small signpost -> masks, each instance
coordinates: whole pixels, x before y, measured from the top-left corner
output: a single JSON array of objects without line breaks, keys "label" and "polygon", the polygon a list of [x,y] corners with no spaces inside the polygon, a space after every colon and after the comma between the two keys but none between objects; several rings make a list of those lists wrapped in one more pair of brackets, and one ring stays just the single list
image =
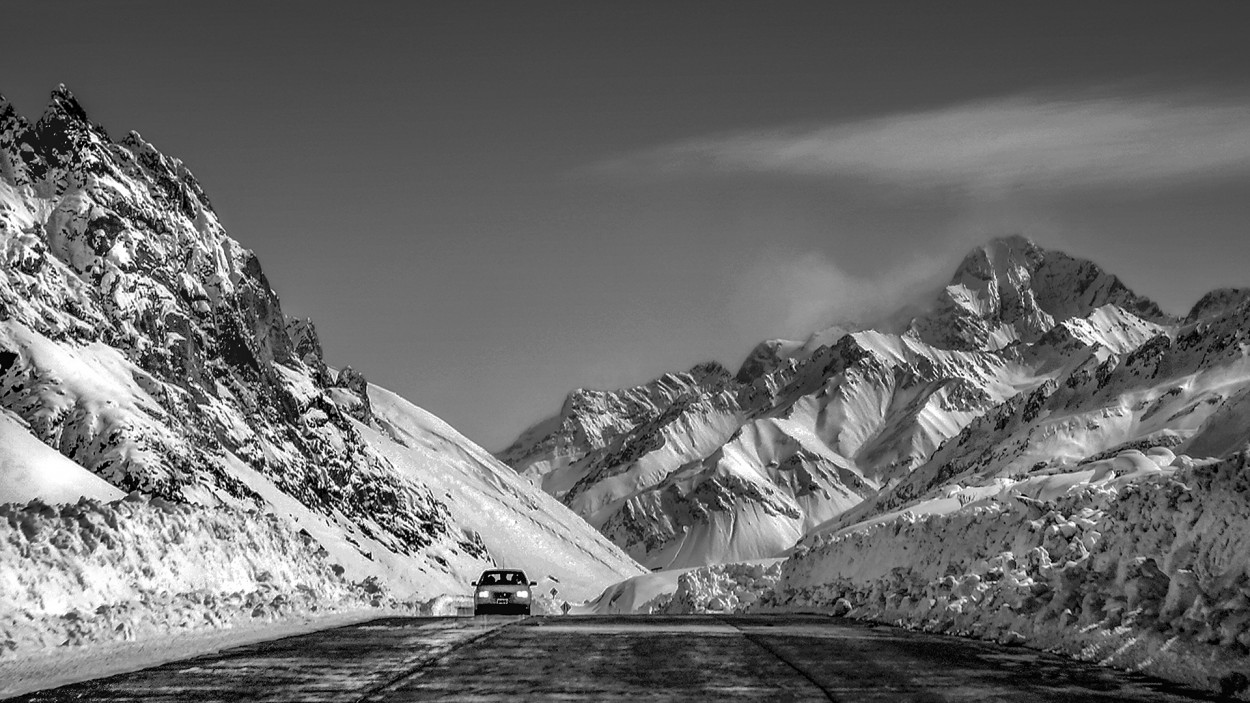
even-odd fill
[{"label": "small signpost", "polygon": [[570,604],[565,600],[561,605],[562,614],[567,615],[571,608]]}]

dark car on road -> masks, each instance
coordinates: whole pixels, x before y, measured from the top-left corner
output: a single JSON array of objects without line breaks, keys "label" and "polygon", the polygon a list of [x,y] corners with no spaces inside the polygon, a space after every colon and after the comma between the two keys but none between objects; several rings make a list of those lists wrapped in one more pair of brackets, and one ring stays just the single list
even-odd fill
[{"label": "dark car on road", "polygon": [[485,570],[478,579],[470,584],[476,587],[474,599],[474,615],[490,613],[527,615],[531,613],[532,594],[531,587],[537,585],[537,582],[528,580],[524,572],[517,570],[501,570]]}]

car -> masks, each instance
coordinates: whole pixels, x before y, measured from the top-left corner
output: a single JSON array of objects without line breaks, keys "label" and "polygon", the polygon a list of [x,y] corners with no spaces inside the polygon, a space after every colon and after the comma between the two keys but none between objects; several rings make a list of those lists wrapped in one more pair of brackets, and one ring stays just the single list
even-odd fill
[{"label": "car", "polygon": [[511,569],[493,569],[484,571],[479,578],[469,584],[475,587],[474,604],[474,615],[492,613],[529,615],[531,611],[532,597],[532,588],[538,582],[529,580],[523,571]]}]

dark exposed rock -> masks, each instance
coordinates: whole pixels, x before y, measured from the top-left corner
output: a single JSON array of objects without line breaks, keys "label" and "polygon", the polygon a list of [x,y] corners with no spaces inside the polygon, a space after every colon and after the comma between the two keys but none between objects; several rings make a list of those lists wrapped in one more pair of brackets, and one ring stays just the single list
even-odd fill
[{"label": "dark exposed rock", "polygon": [[1210,292],[1203,296],[1191,309],[1185,318],[1185,322],[1195,322],[1203,318],[1220,314],[1250,305],[1250,288],[1221,288]]},{"label": "dark exposed rock", "polygon": [[339,373],[334,386],[352,391],[361,400],[360,405],[351,408],[349,412],[352,416],[364,423],[368,424],[373,418],[368,392],[368,381],[363,375],[351,367],[346,365]]}]

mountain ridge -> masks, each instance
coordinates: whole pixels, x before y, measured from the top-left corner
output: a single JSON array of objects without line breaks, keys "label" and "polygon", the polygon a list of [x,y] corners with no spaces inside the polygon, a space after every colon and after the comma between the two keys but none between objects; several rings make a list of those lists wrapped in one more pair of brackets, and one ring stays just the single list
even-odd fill
[{"label": "mountain ridge", "polygon": [[[817,524],[862,518],[869,509],[895,509],[962,475],[949,467],[974,426],[983,460],[958,459],[965,467],[982,466],[973,481],[991,480],[994,472],[1021,470],[1023,458],[1037,451],[1027,431],[1045,420],[1045,410],[1064,401],[1084,414],[1108,413],[1127,396],[1156,398],[1167,393],[1126,370],[1158,355],[1180,334],[1214,335],[1201,322],[1247,306],[1250,294],[1240,289],[1212,291],[1184,317],[1172,316],[1095,263],[1041,247],[1021,234],[997,238],[966,254],[935,301],[893,332],[846,326],[814,332],[806,341],[768,340],[754,347],[732,378],[733,400],[712,413],[705,397],[655,395],[658,381],[638,386],[660,403],[635,416],[609,391],[597,391],[598,405],[566,405],[498,456],[526,476],[578,475],[581,496],[566,502],[646,566],[675,568],[777,556]],[[1090,418],[1102,430],[1048,429],[1075,437],[1057,456],[1073,462],[1168,429],[1153,415],[1143,420],[1140,409],[1117,414],[1132,426],[1112,431]],[[1243,384],[1239,352],[1217,357],[1212,352],[1201,358],[1174,354],[1166,373],[1230,374]],[[615,437],[631,451],[609,451],[604,444],[583,442],[567,428],[596,425],[615,427]],[[1190,434],[1226,397],[1195,409],[1176,429]],[[653,418],[669,413],[686,418],[685,431],[652,427]],[[722,532],[743,535],[738,546]]]}]

